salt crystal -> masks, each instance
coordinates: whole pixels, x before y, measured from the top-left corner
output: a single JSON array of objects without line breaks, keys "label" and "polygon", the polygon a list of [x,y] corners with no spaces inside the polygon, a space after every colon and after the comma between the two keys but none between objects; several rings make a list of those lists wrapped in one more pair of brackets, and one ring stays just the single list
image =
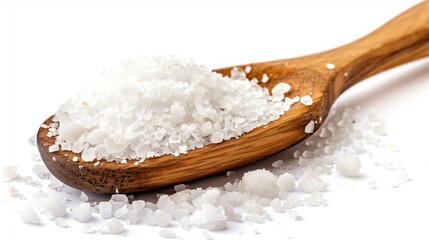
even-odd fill
[{"label": "salt crystal", "polygon": [[340,173],[341,175],[349,177],[355,177],[359,174],[361,166],[361,162],[358,156],[354,155],[351,153],[347,153],[340,156],[338,157],[336,161],[335,160],[336,171]]},{"label": "salt crystal", "polygon": [[305,126],[304,131],[306,133],[313,133],[315,124],[316,123],[312,120]]},{"label": "salt crystal", "polygon": [[111,196],[111,200],[116,201],[114,202],[119,202],[128,203],[129,201],[128,197],[124,194],[114,194]]},{"label": "salt crystal", "polygon": [[49,152],[55,152],[59,150],[59,145],[55,144],[53,145],[51,145],[48,149]]},{"label": "salt crystal", "polygon": [[64,218],[60,217],[59,217],[55,219],[55,224],[60,227],[64,228],[68,227],[68,226]]},{"label": "salt crystal", "polygon": [[33,135],[29,137],[28,141],[31,146],[36,146],[36,137],[37,136]]},{"label": "salt crystal", "polygon": [[290,210],[289,209],[288,214],[293,220],[297,221],[301,221],[302,219],[303,218],[299,215],[298,214],[296,210]]},{"label": "salt crystal", "polygon": [[248,74],[250,73],[252,69],[251,66],[250,67],[249,65],[245,67],[244,71]]},{"label": "salt crystal", "polygon": [[318,206],[323,205],[325,204],[325,200],[323,198],[323,194],[321,192],[315,191],[316,192],[312,192],[308,197],[304,199],[305,204],[308,206]]},{"label": "salt crystal", "polygon": [[155,222],[157,226],[164,227],[168,226],[170,223],[172,219],[172,214],[166,211],[161,209],[157,209],[154,213]]},{"label": "salt crystal", "polygon": [[285,210],[285,209],[282,205],[281,200],[278,198],[274,198],[271,202],[271,206],[274,211],[279,213],[283,213]]},{"label": "salt crystal", "polygon": [[92,212],[91,207],[89,203],[80,203],[80,204],[72,209],[72,214],[73,218],[80,222],[89,222],[92,218]]},{"label": "salt crystal", "polygon": [[336,66],[335,65],[331,63],[327,63],[326,66],[327,69],[331,70],[335,69]]},{"label": "salt crystal", "polygon": [[387,135],[387,132],[385,126],[381,124],[377,124],[379,125],[374,126],[373,131],[374,135],[379,136],[383,136]]},{"label": "salt crystal", "polygon": [[273,173],[264,169],[260,169],[256,170],[247,172],[243,175],[242,182],[244,189],[251,194],[253,194],[261,197],[274,198],[278,196],[279,188],[276,184],[277,178]]},{"label": "salt crystal", "polygon": [[37,214],[33,209],[28,208],[20,213],[20,218],[22,222],[32,224],[41,224],[41,220]]},{"label": "salt crystal", "polygon": [[87,195],[82,191],[80,195],[80,200],[83,202],[87,202],[89,199]]},{"label": "salt crystal", "polygon": [[101,231],[102,233],[115,234],[119,234],[124,232],[124,226],[118,219],[114,218],[109,218],[111,219],[106,220],[105,224],[102,228]]},{"label": "salt crystal", "polygon": [[92,223],[87,223],[89,224],[85,224],[81,226],[81,228],[82,232],[90,234],[95,233],[97,230],[94,224]]},{"label": "salt crystal", "polygon": [[372,180],[368,182],[368,186],[370,189],[374,189],[378,188],[378,185],[376,181],[374,180]]},{"label": "salt crystal", "polygon": [[261,79],[262,84],[263,83],[267,83],[269,80],[269,79],[268,75],[264,73]]},{"label": "salt crystal", "polygon": [[145,206],[145,201],[143,200],[137,200],[133,201],[131,205],[133,209],[135,209],[139,211],[142,210]]},{"label": "salt crystal", "polygon": [[284,163],[284,161],[282,160],[278,160],[274,162],[273,161],[272,166],[275,168],[280,168]]},{"label": "salt crystal", "polygon": [[10,185],[8,189],[8,191],[9,195],[13,197],[17,197],[20,196],[19,190],[17,189],[12,185]]},{"label": "salt crystal", "polygon": [[226,174],[227,177],[231,177],[235,175],[237,173],[234,171],[227,171]]},{"label": "salt crystal", "polygon": [[282,192],[289,192],[294,191],[296,190],[295,183],[295,177],[289,173],[285,173],[281,175],[277,178],[276,184]]},{"label": "salt crystal", "polygon": [[7,181],[11,181],[14,180],[19,177],[18,172],[18,166],[14,166],[16,165],[12,166],[7,166],[3,167],[2,172]]},{"label": "salt crystal", "polygon": [[192,223],[201,226],[209,230],[221,230],[226,228],[226,219],[225,212],[222,206],[218,206],[216,207],[210,204],[203,204],[201,210],[196,210],[190,217],[191,224]]},{"label": "salt crystal", "polygon": [[50,174],[49,170],[43,165],[41,164],[35,164],[32,169],[32,172],[37,176],[41,178],[47,178]]},{"label": "salt crystal", "polygon": [[290,91],[291,87],[289,84],[282,82],[281,82],[277,84],[273,87],[272,92],[273,95],[278,95],[286,93]]},{"label": "salt crystal", "polygon": [[164,229],[159,232],[159,236],[163,238],[177,238],[177,235],[175,234],[176,233],[168,229]]},{"label": "salt crystal", "polygon": [[321,179],[319,177],[315,172],[311,170],[307,170],[303,175],[300,180],[300,182],[298,186],[298,190],[304,192],[308,192],[310,193],[316,191],[326,191],[327,185],[328,184]]},{"label": "salt crystal", "polygon": [[58,198],[54,197],[50,197],[48,196],[37,201],[38,206],[44,214],[49,215],[47,216],[51,218],[64,217],[67,213],[67,209],[64,201]]},{"label": "salt crystal", "polygon": [[216,132],[212,134],[210,138],[210,142],[216,144],[214,143],[219,143],[223,141],[223,138],[224,136],[222,132]]},{"label": "salt crystal", "polygon": [[313,100],[311,96],[307,95],[304,95],[306,96],[301,97],[301,103],[307,106],[309,106],[313,104]]},{"label": "salt crystal", "polygon": [[209,234],[208,232],[204,231],[203,230],[202,234],[205,240],[212,240],[213,239]]}]

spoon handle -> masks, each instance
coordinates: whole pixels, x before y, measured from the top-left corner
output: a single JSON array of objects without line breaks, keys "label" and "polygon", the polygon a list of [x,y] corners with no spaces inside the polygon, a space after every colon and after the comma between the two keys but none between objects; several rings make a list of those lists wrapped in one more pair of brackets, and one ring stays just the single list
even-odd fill
[{"label": "spoon handle", "polygon": [[350,87],[360,81],[378,73],[408,62],[424,57],[429,55],[429,1],[424,1],[388,22],[373,32],[362,38],[356,41],[346,45],[320,54],[321,59],[332,62],[336,67],[332,77],[334,77],[334,90],[335,98]]}]

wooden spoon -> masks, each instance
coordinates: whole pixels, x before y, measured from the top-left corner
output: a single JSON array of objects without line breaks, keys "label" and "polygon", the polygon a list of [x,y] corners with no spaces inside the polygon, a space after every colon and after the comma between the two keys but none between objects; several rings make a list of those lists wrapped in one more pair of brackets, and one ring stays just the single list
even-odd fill
[{"label": "wooden spoon", "polygon": [[[285,82],[291,85],[292,89],[288,96],[302,96],[310,94],[314,102],[310,107],[300,103],[294,104],[291,109],[278,120],[270,123],[265,127],[258,128],[236,139],[231,140],[190,151],[188,154],[175,157],[171,155],[148,159],[138,165],[132,160],[124,164],[115,162],[100,161],[98,165],[93,162],[84,162],[80,155],[67,151],[49,152],[48,147],[54,144],[56,138],[47,136],[48,129],[40,128],[37,135],[38,148],[47,168],[61,181],[68,185],[85,191],[101,193],[127,193],[141,191],[189,181],[242,166],[251,163],[288,148],[302,141],[310,135],[304,132],[305,126],[311,121],[315,121],[315,131],[327,116],[331,106],[340,94],[356,83],[375,74],[394,67],[429,55],[429,1],[425,1],[407,11],[365,37],[347,45],[328,51],[298,58],[251,64],[252,71],[248,76],[249,80],[254,77],[261,79],[263,74],[269,75],[269,81],[261,86],[271,89],[279,82]],[[230,73],[231,68],[223,68],[216,71],[225,75]],[[50,124],[52,118],[48,118],[43,124]],[[71,160],[77,155],[78,161]],[[248,65],[237,66],[243,68]]]}]

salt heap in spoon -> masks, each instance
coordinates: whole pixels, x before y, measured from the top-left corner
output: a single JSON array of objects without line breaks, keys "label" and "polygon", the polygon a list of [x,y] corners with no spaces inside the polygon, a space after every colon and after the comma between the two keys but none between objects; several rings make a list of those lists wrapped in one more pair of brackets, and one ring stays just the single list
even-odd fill
[{"label": "salt heap in spoon", "polygon": [[177,155],[186,153],[190,150],[232,139],[277,119],[289,109],[293,101],[284,97],[284,93],[289,92],[290,86],[285,83],[270,95],[269,90],[258,85],[256,79],[249,81],[242,69],[234,68],[231,73],[231,78],[213,72],[207,67],[188,60],[172,57],[140,57],[123,62],[119,67],[106,71],[101,78],[85,88],[74,97],[62,105],[55,115],[48,136],[56,136],[56,143],[49,148],[50,152],[58,151],[59,149],[81,153],[84,161],[104,159],[111,161],[125,161],[129,159],[143,160],[147,158],[170,154]]}]

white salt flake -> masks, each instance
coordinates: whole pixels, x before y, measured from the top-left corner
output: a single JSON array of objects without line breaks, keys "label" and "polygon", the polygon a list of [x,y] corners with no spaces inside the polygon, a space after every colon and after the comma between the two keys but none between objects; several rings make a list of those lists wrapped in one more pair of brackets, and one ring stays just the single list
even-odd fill
[{"label": "white salt flake", "polygon": [[3,167],[2,172],[7,181],[11,181],[17,179],[19,177],[18,170],[18,166],[12,165],[14,166],[7,166]]},{"label": "white salt flake", "polygon": [[360,174],[359,173],[361,168],[361,162],[358,156],[354,155],[351,153],[347,154],[347,153],[340,156],[339,156],[335,162],[336,171],[342,175],[344,176],[351,177],[355,177]]},{"label": "white salt flake", "polygon": [[87,195],[82,191],[80,195],[80,200],[83,202],[87,202],[89,199]]},{"label": "white salt flake", "polygon": [[291,87],[289,84],[282,82],[281,82],[277,84],[273,87],[272,92],[273,95],[278,95],[286,93],[290,91]]},{"label": "white salt flake", "polygon": [[98,205],[98,209],[100,214],[102,218],[107,219],[112,217],[112,207],[111,203],[107,202],[100,202]]},{"label": "white salt flake", "polygon": [[282,160],[278,160],[274,162],[273,161],[272,166],[275,168],[280,168],[284,163],[284,161]]},{"label": "white salt flake", "polygon": [[243,187],[248,193],[256,195],[262,197],[270,198],[274,198],[278,196],[279,188],[276,184],[277,178],[274,174],[267,170],[263,169],[259,169],[252,171],[247,172],[243,175],[242,182]]},{"label": "white salt flake", "polygon": [[38,225],[36,224],[41,224],[41,220],[37,214],[33,209],[26,209],[20,213],[20,218],[22,222],[32,224]]},{"label": "white salt flake", "polygon": [[72,209],[72,214],[73,218],[80,222],[89,222],[92,218],[92,212],[91,207],[89,203],[80,203],[80,204]]},{"label": "white salt flake", "polygon": [[269,78],[267,74],[265,73],[264,73],[261,79],[262,84],[263,83],[267,83],[269,80]]},{"label": "white salt flake", "polygon": [[307,95],[306,95],[302,97],[301,96],[300,101],[301,103],[307,106],[309,106],[313,104],[313,100],[311,96]]},{"label": "white salt flake", "polygon": [[306,133],[313,133],[315,125],[315,122],[312,120],[305,126],[304,131]]},{"label": "white salt flake", "polygon": [[159,236],[163,238],[177,238],[177,237],[176,233],[171,230],[167,229],[164,229],[159,232]]},{"label": "white salt flake", "polygon": [[326,66],[327,69],[332,70],[336,68],[335,64],[329,63],[327,63]]},{"label": "white salt flake", "polygon": [[125,229],[123,224],[118,219],[114,218],[109,218],[111,219],[106,220],[105,225],[101,228],[101,232],[103,233],[112,234],[118,234],[123,233]]},{"label": "white salt flake", "polygon": [[295,182],[295,178],[292,174],[288,173],[285,173],[281,175],[277,178],[276,184],[282,192],[291,192],[296,190]]},{"label": "white salt flake", "polygon": [[249,66],[246,66],[244,70],[246,74],[249,74],[250,73],[252,69],[251,66],[247,65]]},{"label": "white salt flake", "polygon": [[303,175],[300,180],[300,182],[298,186],[298,190],[302,192],[306,192],[310,193],[315,191],[319,191],[321,192],[326,191],[327,187],[327,183],[325,182],[321,179],[319,177],[315,172],[311,170],[307,170]]},{"label": "white salt flake", "polygon": [[59,217],[55,219],[55,224],[60,227],[64,228],[68,227],[68,225],[64,218],[60,217]]}]

